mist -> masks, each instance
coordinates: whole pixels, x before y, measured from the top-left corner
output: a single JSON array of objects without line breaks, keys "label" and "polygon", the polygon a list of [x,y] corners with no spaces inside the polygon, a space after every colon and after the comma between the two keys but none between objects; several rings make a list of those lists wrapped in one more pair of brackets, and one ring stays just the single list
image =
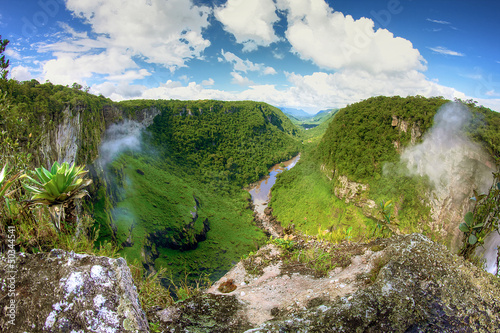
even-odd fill
[{"label": "mist", "polygon": [[434,119],[434,125],[425,135],[422,143],[408,148],[402,154],[401,161],[406,164],[411,173],[428,177],[437,190],[443,190],[449,187],[459,175],[450,171],[460,169],[468,169],[472,182],[478,191],[488,191],[492,181],[492,174],[488,167],[478,167],[474,162],[489,154],[481,146],[471,141],[465,133],[465,127],[471,123],[472,117],[468,107],[461,103],[451,101],[440,108]]},{"label": "mist", "polygon": [[138,151],[141,149],[141,140],[142,130],[146,127],[138,122],[130,120],[126,120],[118,124],[111,125],[106,131],[104,139],[99,149],[99,162],[103,167],[114,160],[119,154],[127,150]]},{"label": "mist", "polygon": [[[424,135],[422,143],[406,148],[400,159],[412,175],[428,176],[434,188],[431,193],[431,200],[441,201],[448,205],[452,203],[459,205],[464,212],[472,208],[470,197],[474,188],[480,193],[488,192],[493,180],[492,174],[494,164],[488,153],[479,145],[471,141],[467,136],[465,129],[472,122],[472,116],[467,106],[457,102],[451,102],[442,106],[435,115],[433,127]],[[500,236],[495,232],[487,240],[484,245],[484,249],[480,248],[480,254],[484,253],[484,259],[486,259],[486,270],[493,274],[497,271],[496,262],[496,248],[500,243]],[[457,222],[457,229],[460,222]]]}]

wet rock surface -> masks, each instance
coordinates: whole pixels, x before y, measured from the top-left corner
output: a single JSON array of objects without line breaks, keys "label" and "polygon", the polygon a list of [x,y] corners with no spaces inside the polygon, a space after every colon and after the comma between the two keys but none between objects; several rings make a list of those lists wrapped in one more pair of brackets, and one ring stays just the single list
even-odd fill
[{"label": "wet rock surface", "polygon": [[[53,250],[49,253],[31,254],[16,253],[15,265],[11,266],[10,257],[4,254],[0,260],[0,331],[6,332],[149,332],[147,320],[138,300],[137,292],[129,269],[124,259],[115,259],[77,254],[60,250]],[[9,311],[13,299],[15,303],[15,311]]]}]

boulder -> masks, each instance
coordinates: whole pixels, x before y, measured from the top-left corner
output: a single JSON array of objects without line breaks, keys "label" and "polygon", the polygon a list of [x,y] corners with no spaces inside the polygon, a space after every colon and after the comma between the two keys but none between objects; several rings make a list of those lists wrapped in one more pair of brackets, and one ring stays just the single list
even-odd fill
[{"label": "boulder", "polygon": [[0,331],[7,332],[149,332],[148,323],[139,302],[137,292],[128,266],[123,258],[114,259],[73,253],[55,249],[48,253],[31,254],[17,253],[8,253],[0,257]]},{"label": "boulder", "polygon": [[[155,314],[157,323],[168,332],[379,332],[498,332],[500,325],[500,283],[499,279],[457,256],[452,254],[443,246],[432,241],[420,234],[396,236],[369,244],[344,246],[347,252],[352,247],[350,263],[335,268],[325,277],[317,278],[304,272],[293,272],[289,270],[278,247],[265,247],[252,259],[259,267],[251,272],[241,262],[230,271],[205,294],[179,303]],[[230,280],[237,288],[224,294],[217,288]],[[224,331],[216,324],[218,320],[223,320],[226,325]],[[340,252],[342,246],[333,253]]]}]

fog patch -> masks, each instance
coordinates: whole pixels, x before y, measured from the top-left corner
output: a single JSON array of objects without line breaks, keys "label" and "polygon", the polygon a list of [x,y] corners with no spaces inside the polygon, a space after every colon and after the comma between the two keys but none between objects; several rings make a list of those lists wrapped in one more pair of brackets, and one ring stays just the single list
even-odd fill
[{"label": "fog patch", "polygon": [[106,130],[104,138],[99,149],[99,162],[103,167],[114,160],[119,154],[125,151],[139,151],[142,147],[142,132],[145,127],[143,124],[132,120],[125,120],[118,124],[113,124]]},{"label": "fog patch", "polygon": [[406,148],[401,157],[401,161],[405,164],[413,175],[428,176],[433,185],[439,190],[444,190],[453,182],[453,178],[458,176],[450,170],[474,168],[471,181],[479,191],[487,191],[492,181],[492,176],[489,168],[475,168],[471,164],[487,154],[481,146],[471,141],[466,135],[465,128],[471,123],[472,117],[468,107],[461,103],[455,102],[450,102],[441,107],[434,119],[434,125],[424,136],[422,143]]},{"label": "fog patch", "polygon": [[[481,193],[488,192],[493,180],[492,174],[494,165],[490,156],[480,145],[473,142],[467,137],[466,130],[467,126],[471,125],[472,116],[467,106],[457,102],[451,102],[442,106],[435,116],[433,127],[424,135],[422,143],[406,148],[401,157],[401,162],[406,165],[410,173],[414,175],[427,176],[434,187],[430,197],[444,199],[457,203],[471,203],[470,198],[473,188]],[[496,248],[500,243],[500,237],[496,231],[485,240],[484,249],[479,248],[480,253],[484,253],[487,269],[490,273],[496,272]],[[460,221],[456,225],[457,230]]]}]

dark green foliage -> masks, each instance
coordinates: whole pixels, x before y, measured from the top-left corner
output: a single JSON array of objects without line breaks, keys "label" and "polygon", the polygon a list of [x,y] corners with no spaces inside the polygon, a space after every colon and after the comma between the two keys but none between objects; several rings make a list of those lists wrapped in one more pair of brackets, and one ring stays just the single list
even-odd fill
[{"label": "dark green foliage", "polygon": [[235,185],[240,187],[256,181],[268,172],[268,168],[272,165],[291,158],[298,152],[298,143],[293,137],[298,129],[283,115],[280,110],[264,103],[244,102],[199,101],[193,102],[171,101],[159,105],[163,113],[156,117],[153,124],[149,128],[154,142],[165,156],[173,157],[178,163],[191,170],[212,185],[224,191],[228,190],[230,186]]},{"label": "dark green foliage", "polygon": [[500,216],[500,172],[493,173],[493,182],[488,194],[478,194],[474,189],[474,196],[471,198],[475,203],[473,210],[466,213],[464,217],[464,222],[459,225],[459,229],[463,232],[463,243],[459,252],[464,258],[469,259],[473,257],[478,246],[482,246],[486,237],[493,232],[497,232],[499,226]]},{"label": "dark green foliage", "polygon": [[330,169],[335,170],[338,174],[347,176],[351,181],[365,182],[382,173],[383,162],[398,162],[398,156],[393,142],[399,141],[403,146],[410,142],[411,136],[409,128],[407,132],[401,132],[397,127],[392,126],[393,116],[403,119],[411,124],[416,123],[423,133],[432,126],[433,118],[440,106],[448,101],[440,97],[427,99],[420,96],[403,98],[398,96],[392,97],[386,97],[378,96],[348,106],[338,112],[326,132],[317,149],[316,155],[318,160]]},{"label": "dark green foliage", "polygon": [[5,39],[3,41],[0,34],[0,78],[5,80],[8,74],[8,70],[7,69],[9,65],[9,60],[6,60],[4,55],[3,54],[7,45],[9,44],[9,40]]},{"label": "dark green foliage", "polygon": [[472,120],[467,129],[468,134],[474,141],[479,142],[489,151],[492,156],[496,159],[497,163],[500,162],[500,114],[482,106],[477,106],[477,102],[469,100],[467,101],[461,101],[468,106],[472,113]]},{"label": "dark green foliage", "polygon": [[13,80],[0,80],[0,91],[5,94],[10,107],[0,114],[0,131],[5,131],[13,142],[18,142],[24,150],[33,154],[33,166],[38,167],[45,164],[40,155],[42,141],[49,131],[54,129],[65,118],[64,111],[66,109],[72,112],[71,116],[76,116],[80,113],[82,126],[81,131],[81,143],[76,162],[80,164],[86,164],[91,162],[96,158],[102,134],[104,130],[104,119],[103,110],[114,102],[102,96],[95,96],[80,90],[50,83],[41,84],[35,80],[20,82]]}]

